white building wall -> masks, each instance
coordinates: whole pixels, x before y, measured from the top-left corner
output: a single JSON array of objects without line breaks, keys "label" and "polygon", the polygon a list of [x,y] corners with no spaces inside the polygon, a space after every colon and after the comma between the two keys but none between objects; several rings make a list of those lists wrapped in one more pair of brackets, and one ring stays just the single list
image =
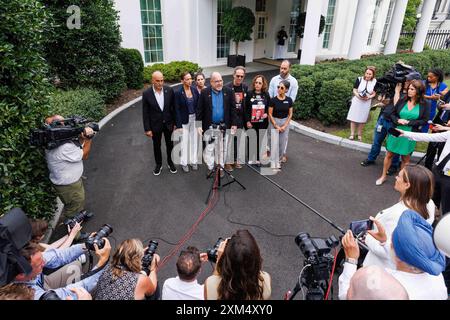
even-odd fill
[{"label": "white building wall", "polygon": [[[217,0],[161,0],[162,11],[164,63],[177,60],[188,60],[199,64],[204,67],[226,64],[226,58],[217,59]],[[329,48],[323,49],[323,34],[319,36],[318,47],[318,59],[341,57],[347,58],[358,1],[370,1],[371,5],[367,15],[367,23],[370,25],[376,0],[337,0]],[[122,47],[138,49],[144,56],[144,51],[139,0],[115,0],[115,6],[119,12],[119,20],[122,37]],[[290,13],[293,0],[267,0],[266,9],[268,15],[265,54],[267,58],[273,58],[275,53],[276,34],[282,25],[286,26],[286,31],[289,31]],[[383,51],[383,47],[380,43],[389,4],[389,0],[383,0],[378,16],[373,36],[372,46],[364,46],[363,54]],[[239,43],[239,54],[246,54],[246,62],[252,62],[254,53],[254,40],[257,30],[257,22],[256,20],[252,40]],[[255,6],[256,0],[233,0],[233,6],[245,6],[249,8],[255,13]],[[322,15],[326,16],[328,7],[328,0],[308,0],[312,1],[322,1]],[[297,54],[296,50],[292,53],[284,53],[285,58],[296,58]],[[230,43],[230,55],[235,53],[234,43]],[[300,44],[298,40],[297,50]]]},{"label": "white building wall", "polygon": [[116,0],[114,4],[115,4],[115,9],[119,11],[119,18],[120,30],[122,34],[122,41],[121,46],[124,48],[129,48],[138,49],[144,58],[144,49],[142,29],[141,21],[140,6],[140,1],[136,0]]}]

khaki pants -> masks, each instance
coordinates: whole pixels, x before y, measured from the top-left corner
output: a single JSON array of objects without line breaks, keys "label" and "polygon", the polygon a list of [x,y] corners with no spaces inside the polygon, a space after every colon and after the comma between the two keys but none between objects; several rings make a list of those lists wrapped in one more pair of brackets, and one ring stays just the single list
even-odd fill
[{"label": "khaki pants", "polygon": [[59,198],[60,198],[64,205],[64,209],[63,209],[62,213],[66,218],[72,217],[79,212],[84,209],[85,201],[85,195],[83,183],[81,177],[78,181],[69,185],[53,185]]},{"label": "khaki pants", "polygon": [[44,287],[46,290],[62,288],[72,283],[80,281],[82,273],[82,265],[80,261],[77,260],[64,266],[52,273],[44,276]]}]

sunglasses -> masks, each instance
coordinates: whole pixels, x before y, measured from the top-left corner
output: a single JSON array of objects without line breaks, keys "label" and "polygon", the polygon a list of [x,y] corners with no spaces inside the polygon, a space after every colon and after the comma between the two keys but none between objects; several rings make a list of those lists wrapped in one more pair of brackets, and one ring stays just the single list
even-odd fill
[{"label": "sunglasses", "polygon": [[277,86],[278,89],[283,89],[284,91],[285,87],[281,86]]},{"label": "sunglasses", "polygon": [[242,75],[234,75],[238,78],[244,78],[244,76]]}]

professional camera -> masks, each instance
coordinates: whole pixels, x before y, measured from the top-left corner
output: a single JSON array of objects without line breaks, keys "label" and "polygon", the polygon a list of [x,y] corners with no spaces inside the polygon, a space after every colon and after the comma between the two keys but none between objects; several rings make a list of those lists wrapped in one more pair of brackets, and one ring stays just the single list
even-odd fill
[{"label": "professional camera", "polygon": [[415,79],[421,79],[421,76],[419,72],[411,66],[405,64],[401,62],[398,62],[393,65],[390,70],[385,73],[382,77],[378,78],[374,89],[378,94],[383,95],[388,98],[393,98],[395,93],[395,88],[398,83],[404,83],[408,77]]},{"label": "professional camera", "polygon": [[307,288],[306,300],[320,300],[324,299],[329,283],[328,283],[331,271],[333,265],[334,257],[331,253],[331,249],[339,245],[339,241],[336,237],[332,236],[327,239],[317,238],[311,238],[308,233],[301,233],[295,238],[295,242],[305,257],[304,266],[298,285]]},{"label": "professional camera", "polygon": [[213,248],[208,248],[207,251],[208,261],[215,263],[217,262],[218,253],[218,249],[220,245],[224,239],[220,237],[219,237]]},{"label": "professional camera", "polygon": [[88,127],[97,132],[99,131],[99,127],[97,123],[88,120],[80,116],[73,116],[73,117],[58,121],[54,121],[50,124],[44,124],[42,128],[32,130],[30,137],[30,144],[34,146],[43,146],[47,149],[53,149],[68,142],[73,141],[77,142],[80,134]]},{"label": "professional camera", "polygon": [[108,224],[104,224],[100,229],[95,235],[88,238],[85,243],[86,244],[86,248],[89,250],[95,251],[94,243],[95,244],[97,244],[98,248],[101,249],[104,247],[105,243],[106,242],[102,239],[106,237],[107,237],[113,232],[113,228]]},{"label": "professional camera", "polygon": [[156,251],[158,246],[158,242],[153,240],[149,242],[148,247],[144,253],[144,255],[142,259],[142,270],[144,270],[148,276],[150,273],[150,268],[153,258],[154,254]]},{"label": "professional camera", "polygon": [[75,225],[77,223],[82,223],[83,221],[88,219],[93,214],[90,212],[85,211],[87,210],[83,210],[74,216],[74,217],[66,219],[63,223],[64,225],[68,226],[72,229]]}]

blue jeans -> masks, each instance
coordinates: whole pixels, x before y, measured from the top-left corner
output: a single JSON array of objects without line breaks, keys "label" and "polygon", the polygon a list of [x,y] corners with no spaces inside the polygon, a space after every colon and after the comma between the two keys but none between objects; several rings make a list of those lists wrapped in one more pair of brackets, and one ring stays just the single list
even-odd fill
[{"label": "blue jeans", "polygon": [[[368,158],[369,161],[375,161],[380,153],[383,141],[384,141],[388,133],[388,130],[392,127],[394,127],[393,123],[389,120],[386,120],[383,115],[380,115],[375,127],[374,134],[374,140]],[[400,156],[396,153],[392,159],[392,163],[391,166],[399,168]],[[379,126],[381,126],[381,130],[377,130]]]}]

